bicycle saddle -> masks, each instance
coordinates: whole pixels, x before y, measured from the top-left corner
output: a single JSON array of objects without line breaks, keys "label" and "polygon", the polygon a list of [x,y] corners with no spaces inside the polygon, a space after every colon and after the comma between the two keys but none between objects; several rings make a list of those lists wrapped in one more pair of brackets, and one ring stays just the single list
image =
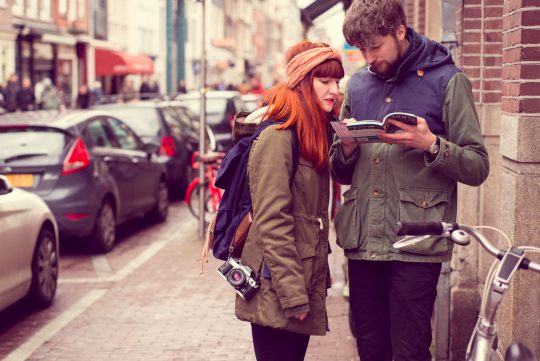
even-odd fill
[{"label": "bicycle saddle", "polygon": [[518,342],[517,343],[513,343],[506,349],[504,361],[537,361],[536,357],[532,353],[526,346]]}]

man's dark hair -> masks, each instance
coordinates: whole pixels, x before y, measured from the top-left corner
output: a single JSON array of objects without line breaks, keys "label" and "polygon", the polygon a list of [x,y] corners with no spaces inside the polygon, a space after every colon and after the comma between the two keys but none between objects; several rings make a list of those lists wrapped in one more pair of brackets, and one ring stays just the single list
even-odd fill
[{"label": "man's dark hair", "polygon": [[377,35],[384,36],[394,33],[400,25],[407,27],[405,14],[400,0],[354,0],[346,14],[342,30],[347,43],[351,45],[361,45],[365,46],[370,43],[372,37]]}]

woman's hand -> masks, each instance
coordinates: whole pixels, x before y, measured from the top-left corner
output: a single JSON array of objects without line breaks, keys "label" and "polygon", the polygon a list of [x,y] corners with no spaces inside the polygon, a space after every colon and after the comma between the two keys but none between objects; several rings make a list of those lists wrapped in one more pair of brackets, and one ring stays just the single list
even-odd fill
[{"label": "woman's hand", "polygon": [[[341,140],[342,150],[343,155],[345,159],[348,159],[354,152],[357,148],[359,144],[356,140],[352,139],[351,141],[347,141]],[[348,124],[349,122],[353,122],[356,120],[352,118],[347,118],[340,122],[343,124]]]},{"label": "woman's hand", "polygon": [[301,313],[294,316],[293,317],[298,320],[303,321],[307,316],[308,312],[303,312],[305,313]]}]

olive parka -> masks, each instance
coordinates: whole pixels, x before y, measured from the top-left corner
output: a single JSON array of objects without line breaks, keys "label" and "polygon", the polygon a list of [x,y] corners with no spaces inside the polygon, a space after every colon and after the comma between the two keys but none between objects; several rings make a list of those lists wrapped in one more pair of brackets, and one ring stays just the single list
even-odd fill
[{"label": "olive parka", "polygon": [[[265,129],[253,144],[248,165],[248,175],[252,201],[253,221],[241,255],[241,261],[260,275],[264,259],[270,271],[270,278],[260,277],[261,285],[256,294],[248,302],[237,296],[235,310],[237,318],[256,324],[308,335],[324,335],[328,329],[327,317],[325,304],[327,289],[330,283],[328,263],[329,244],[328,233],[329,170],[317,171],[313,164],[301,157],[292,183],[293,169],[292,135],[289,130],[279,130],[274,124]],[[307,311],[308,315],[302,322],[291,316]]]}]

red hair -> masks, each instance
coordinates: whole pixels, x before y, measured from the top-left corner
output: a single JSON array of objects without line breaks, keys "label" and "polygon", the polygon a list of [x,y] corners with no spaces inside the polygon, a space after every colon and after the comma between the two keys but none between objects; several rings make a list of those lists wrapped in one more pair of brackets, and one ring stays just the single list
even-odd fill
[{"label": "red hair", "polygon": [[[264,93],[264,103],[269,105],[265,118],[277,120],[286,119],[283,125],[278,126],[278,129],[286,129],[295,125],[298,136],[301,156],[314,164],[317,170],[322,170],[328,166],[328,115],[321,107],[313,88],[313,77],[326,77],[341,79],[344,75],[344,70],[340,60],[330,59],[318,65],[300,81],[294,89],[289,89],[284,83],[271,88]],[[303,41],[288,49],[286,56],[287,63],[296,55],[310,49],[329,46],[323,43],[313,43],[309,41]],[[333,113],[337,115],[339,110],[336,102]]]}]

